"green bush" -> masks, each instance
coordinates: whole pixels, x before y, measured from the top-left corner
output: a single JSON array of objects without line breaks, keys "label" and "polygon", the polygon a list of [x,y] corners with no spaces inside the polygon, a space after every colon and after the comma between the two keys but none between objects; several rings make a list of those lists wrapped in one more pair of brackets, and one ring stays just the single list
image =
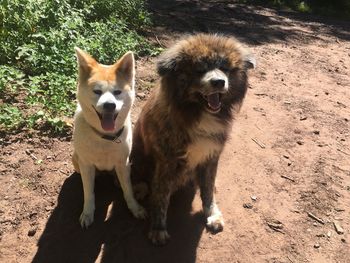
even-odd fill
[{"label": "green bush", "polygon": [[[75,107],[75,96],[77,71],[74,50],[75,45],[87,51],[104,64],[111,64],[124,53],[130,49],[138,55],[146,55],[153,54],[155,50],[138,32],[150,24],[149,16],[145,9],[143,0],[84,0],[0,0],[0,41],[2,45],[0,52],[0,93],[7,93],[21,87],[20,91],[25,91],[24,101],[27,112],[23,112],[21,116],[26,116],[24,122],[29,127],[39,127],[38,123],[48,125],[59,131],[62,125],[61,121],[65,116],[72,117]],[[0,125],[4,123],[4,119],[0,118]],[[12,127],[6,123],[5,127]]]},{"label": "green bush", "polygon": [[15,106],[12,106],[8,104],[4,103],[0,105],[0,127],[3,129],[18,129],[23,123],[23,117],[21,112],[20,109]]}]

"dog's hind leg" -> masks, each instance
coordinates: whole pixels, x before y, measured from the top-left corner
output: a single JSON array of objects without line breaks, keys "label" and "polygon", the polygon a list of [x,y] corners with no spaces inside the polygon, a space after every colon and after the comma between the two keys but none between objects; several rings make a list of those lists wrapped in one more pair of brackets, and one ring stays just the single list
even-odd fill
[{"label": "dog's hind leg", "polygon": [[136,200],[134,196],[130,175],[130,164],[128,160],[125,161],[127,162],[123,163],[118,162],[116,166],[116,173],[121,187],[123,191],[124,198],[126,202],[128,207],[132,213],[136,218],[140,218],[142,219],[146,217],[146,211]]},{"label": "dog's hind leg", "polygon": [[205,164],[201,165],[197,168],[197,179],[199,183],[200,191],[200,195],[202,200],[203,210],[206,217],[207,221],[206,225],[209,230],[214,233],[222,231],[224,226],[224,222],[222,214],[217,205],[215,201],[214,193],[215,185],[215,181],[217,169],[218,161],[218,157],[207,161]]},{"label": "dog's hind leg", "polygon": [[81,213],[80,220],[81,226],[86,228],[93,223],[94,219],[95,203],[95,196],[94,192],[95,178],[95,167],[91,165],[85,165],[80,164],[79,166],[80,168],[84,194],[84,201],[83,212]]}]

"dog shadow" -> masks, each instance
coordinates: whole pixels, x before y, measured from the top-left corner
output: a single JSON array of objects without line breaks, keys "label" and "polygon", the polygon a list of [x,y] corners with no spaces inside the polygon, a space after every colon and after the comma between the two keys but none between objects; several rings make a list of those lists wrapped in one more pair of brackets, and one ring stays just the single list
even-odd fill
[{"label": "dog shadow", "polygon": [[75,173],[65,180],[58,197],[58,203],[48,220],[45,228],[38,242],[38,249],[32,263],[81,263],[99,262],[104,263],[116,262],[120,263],[145,262],[195,262],[197,246],[204,228],[204,217],[202,213],[191,214],[193,200],[196,192],[193,186],[186,187],[173,195],[168,212],[168,229],[171,239],[169,243],[162,247],[154,247],[147,238],[149,222],[135,219],[129,211],[123,198],[122,190],[114,185],[112,175],[103,173],[96,177],[95,192],[95,198],[96,206],[94,223],[87,229],[82,229],[79,223],[79,217],[82,210],[83,200],[82,182],[79,174]]}]

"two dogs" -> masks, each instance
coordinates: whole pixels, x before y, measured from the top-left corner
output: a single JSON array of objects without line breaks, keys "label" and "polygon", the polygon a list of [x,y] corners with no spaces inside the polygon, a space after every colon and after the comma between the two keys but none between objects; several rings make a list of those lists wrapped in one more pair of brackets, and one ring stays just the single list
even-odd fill
[{"label": "two dogs", "polygon": [[[191,180],[199,186],[207,228],[214,232],[221,231],[224,226],[223,217],[215,201],[214,193],[216,172],[219,158],[229,134],[234,115],[238,111],[247,90],[247,71],[255,66],[255,59],[235,39],[217,35],[199,34],[185,38],[163,53],[158,61],[157,68],[160,78],[160,82],[142,110],[133,132],[133,145],[130,158],[133,164],[133,173],[148,183],[150,188],[149,201],[150,227],[149,238],[156,245],[164,245],[169,238],[166,225],[168,204],[172,193]],[[94,169],[111,170],[115,168],[129,208],[136,217],[145,217],[144,209],[134,200],[130,179],[129,155],[131,146],[131,130],[129,112],[133,97],[134,62],[131,54],[127,53],[115,65],[108,67],[99,64],[81,50],[77,49],[79,68],[78,100],[80,104],[75,119],[74,143],[75,151],[73,158],[76,170],[81,172],[84,189],[84,208],[80,219],[83,227],[92,223],[94,206],[93,189]],[[119,137],[120,144],[106,141],[103,136],[114,136],[124,126],[124,130]],[[114,94],[116,90],[121,91],[119,95]],[[119,100],[121,93],[126,95]],[[94,64],[92,68],[85,65]],[[110,106],[112,102],[117,106]]]}]

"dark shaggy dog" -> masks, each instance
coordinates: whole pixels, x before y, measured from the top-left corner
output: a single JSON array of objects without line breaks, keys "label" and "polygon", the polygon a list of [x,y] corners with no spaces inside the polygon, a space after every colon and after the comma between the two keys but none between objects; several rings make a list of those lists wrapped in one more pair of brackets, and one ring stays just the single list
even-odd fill
[{"label": "dark shaggy dog", "polygon": [[134,144],[132,158],[134,174],[148,176],[151,191],[150,196],[150,206],[151,228],[148,236],[154,244],[165,244],[169,237],[166,227],[166,219],[169,200],[172,193],[180,186],[191,180],[198,183],[208,229],[214,232],[221,231],[224,224],[222,215],[215,202],[214,193],[216,172],[219,158],[229,134],[234,114],[239,108],[245,95],[247,87],[247,70],[255,66],[254,58],[233,38],[215,35],[198,34],[183,39],[162,54],[157,65],[158,72],[161,77],[160,85],[155,91],[144,107],[134,130]]}]

